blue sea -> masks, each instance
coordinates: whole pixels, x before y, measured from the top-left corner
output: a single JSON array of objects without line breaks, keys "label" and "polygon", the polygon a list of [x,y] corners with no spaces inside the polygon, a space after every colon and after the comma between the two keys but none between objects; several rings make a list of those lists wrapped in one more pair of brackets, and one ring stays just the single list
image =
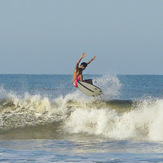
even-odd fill
[{"label": "blue sea", "polygon": [[84,75],[85,79],[93,79],[93,83],[102,89],[103,93],[100,97],[89,97],[83,94],[76,88],[72,87],[72,75],[26,75],[20,74],[14,75],[0,74],[0,162],[37,162],[41,163],[48,162],[126,162],[140,162],[144,163],[149,162],[163,162],[163,75]]}]

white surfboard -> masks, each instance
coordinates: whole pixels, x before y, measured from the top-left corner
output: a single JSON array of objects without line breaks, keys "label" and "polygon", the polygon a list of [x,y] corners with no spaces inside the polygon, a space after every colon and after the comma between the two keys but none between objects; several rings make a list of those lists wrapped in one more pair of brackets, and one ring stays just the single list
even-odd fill
[{"label": "white surfboard", "polygon": [[79,90],[83,93],[89,96],[94,96],[92,97],[98,96],[102,94],[102,90],[98,87],[94,85],[84,82],[77,80]]}]

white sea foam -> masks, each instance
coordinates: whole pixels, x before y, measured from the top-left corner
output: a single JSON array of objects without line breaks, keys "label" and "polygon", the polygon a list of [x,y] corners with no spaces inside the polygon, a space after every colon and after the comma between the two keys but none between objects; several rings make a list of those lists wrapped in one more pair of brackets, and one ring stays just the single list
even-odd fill
[{"label": "white sea foam", "polygon": [[85,109],[79,108],[72,112],[70,116],[66,119],[65,124],[65,129],[69,131],[67,132],[74,133],[86,133],[95,135],[99,135],[114,139],[132,139],[155,140],[163,140],[163,105],[163,100],[158,100],[156,101],[151,103],[151,102],[144,101],[143,103],[133,110],[129,112],[124,112],[123,114],[119,114],[113,110],[109,109],[97,109],[99,108]]},{"label": "white sea foam", "polygon": [[118,96],[119,94],[120,96],[120,89],[122,85],[119,80],[117,76],[115,75],[105,75],[99,78],[97,78],[94,80],[94,84],[98,86],[102,89],[104,95],[103,98],[108,99],[114,98]]}]

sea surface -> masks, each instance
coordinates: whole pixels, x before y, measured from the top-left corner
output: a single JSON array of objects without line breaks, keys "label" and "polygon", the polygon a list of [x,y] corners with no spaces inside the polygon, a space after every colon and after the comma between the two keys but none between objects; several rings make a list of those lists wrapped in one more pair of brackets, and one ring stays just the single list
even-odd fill
[{"label": "sea surface", "polygon": [[72,75],[10,75],[0,74],[0,162],[37,162],[41,163],[48,162],[135,162],[163,162],[163,75],[84,75],[84,79],[93,79],[93,83],[102,89],[103,93],[100,97],[95,98],[84,95],[76,88],[72,87]]}]

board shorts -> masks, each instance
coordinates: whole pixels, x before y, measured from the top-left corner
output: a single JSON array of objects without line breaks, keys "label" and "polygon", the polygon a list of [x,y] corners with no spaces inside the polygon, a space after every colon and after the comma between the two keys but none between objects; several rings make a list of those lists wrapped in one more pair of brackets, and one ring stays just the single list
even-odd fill
[{"label": "board shorts", "polygon": [[81,81],[80,80],[80,77],[78,76],[76,80],[73,82],[73,86],[77,88],[78,87],[77,80]]}]

